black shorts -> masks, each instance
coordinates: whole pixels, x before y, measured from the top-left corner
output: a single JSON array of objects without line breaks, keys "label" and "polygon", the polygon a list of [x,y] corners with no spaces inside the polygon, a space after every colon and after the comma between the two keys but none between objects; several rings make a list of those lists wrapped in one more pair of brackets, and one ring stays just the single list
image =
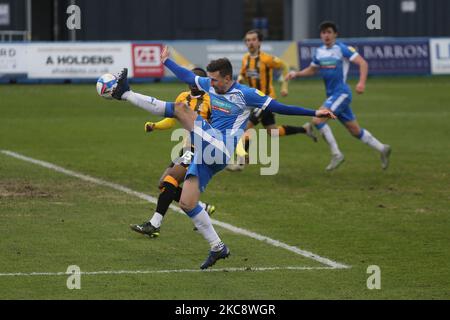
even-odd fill
[{"label": "black shorts", "polygon": [[258,109],[254,109],[251,113],[250,118],[249,116],[249,120],[255,127],[260,121],[264,127],[268,126],[276,124],[275,123],[275,116],[271,111]]}]

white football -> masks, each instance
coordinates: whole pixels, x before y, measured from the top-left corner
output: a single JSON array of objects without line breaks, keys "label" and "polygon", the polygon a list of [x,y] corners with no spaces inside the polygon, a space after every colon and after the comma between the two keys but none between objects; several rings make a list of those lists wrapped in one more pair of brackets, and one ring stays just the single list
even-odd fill
[{"label": "white football", "polygon": [[117,84],[117,77],[112,74],[108,73],[103,75],[97,80],[96,86],[97,92],[101,97],[108,99],[112,99],[112,91],[115,87]]}]

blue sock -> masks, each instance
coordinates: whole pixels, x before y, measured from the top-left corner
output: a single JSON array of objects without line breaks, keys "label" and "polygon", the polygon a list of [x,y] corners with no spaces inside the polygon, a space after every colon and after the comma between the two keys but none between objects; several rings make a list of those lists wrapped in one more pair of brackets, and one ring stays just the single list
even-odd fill
[{"label": "blue sock", "polygon": [[359,139],[361,139],[364,135],[364,130],[362,127],[359,134],[357,137]]},{"label": "blue sock", "polygon": [[325,122],[321,122],[323,123],[316,124],[314,125],[317,130],[323,129],[322,128],[326,125],[328,124]]},{"label": "blue sock", "polygon": [[189,211],[184,210],[187,215],[191,218],[192,218],[199,214],[203,209],[203,207],[199,204],[197,203],[196,207],[193,209]]},{"label": "blue sock", "polygon": [[166,102],[165,111],[165,112],[164,116],[169,118],[173,118],[174,117],[175,105],[173,102]]}]

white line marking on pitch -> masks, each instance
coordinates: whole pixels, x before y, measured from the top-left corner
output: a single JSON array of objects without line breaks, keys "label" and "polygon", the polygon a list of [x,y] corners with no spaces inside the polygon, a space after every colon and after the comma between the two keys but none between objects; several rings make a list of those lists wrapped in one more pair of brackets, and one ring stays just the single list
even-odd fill
[{"label": "white line marking on pitch", "polygon": [[[154,274],[177,273],[191,273],[214,272],[257,272],[285,270],[291,270],[295,271],[302,270],[334,270],[340,268],[330,267],[314,267],[292,266],[288,266],[286,267],[251,267],[231,268],[209,269],[205,270],[197,269],[184,269],[162,270],[123,270],[97,271],[85,272],[81,271],[79,275],[110,275],[133,274]],[[13,276],[64,276],[71,275],[74,273],[60,272],[34,272],[26,273],[21,272],[17,273],[0,273],[0,277]]]},{"label": "white line marking on pitch", "polygon": [[[157,204],[157,199],[156,198],[115,183],[110,182],[60,167],[51,163],[31,158],[11,151],[1,150],[3,154],[50,169],[57,172],[99,185],[108,187],[142,199],[154,204]],[[350,266],[340,263],[299,248],[268,237],[253,232],[245,229],[234,226],[230,224],[213,219],[211,219],[212,223],[230,231],[267,243],[273,246],[282,248],[294,253],[321,263],[330,267],[340,269],[352,268]],[[171,205],[171,208],[175,211],[184,215],[186,214],[178,207]]]}]

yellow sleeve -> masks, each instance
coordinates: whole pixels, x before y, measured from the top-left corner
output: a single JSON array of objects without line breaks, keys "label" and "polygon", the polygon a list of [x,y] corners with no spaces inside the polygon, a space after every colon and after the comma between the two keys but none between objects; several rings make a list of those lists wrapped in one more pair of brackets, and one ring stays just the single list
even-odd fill
[{"label": "yellow sleeve", "polygon": [[245,54],[242,60],[242,62],[240,72],[238,76],[237,81],[240,83],[245,82],[246,76],[246,62],[248,55],[249,54]]},{"label": "yellow sleeve", "polygon": [[166,118],[158,122],[156,122],[153,129],[158,130],[166,130],[171,128],[175,126],[176,122],[177,121],[173,118]]},{"label": "yellow sleeve", "polygon": [[289,72],[289,67],[287,63],[278,57],[269,55],[268,63],[267,64],[273,68],[276,69],[280,69],[282,70],[282,74],[279,79],[281,83],[281,90],[284,91],[288,91],[288,83],[285,79],[285,77]]},{"label": "yellow sleeve", "polygon": [[241,66],[240,73],[239,75],[243,77],[245,77],[246,73],[246,66],[245,68],[247,58],[248,56],[248,54],[245,54],[243,57]]},{"label": "yellow sleeve", "polygon": [[289,67],[287,63],[281,59],[275,56],[270,56],[269,62],[268,65],[270,65],[271,68],[277,69],[281,69],[283,77],[287,75],[289,72]]},{"label": "yellow sleeve", "polygon": [[200,111],[200,116],[204,119],[209,122],[209,121],[211,117],[211,109],[210,96],[206,93],[205,92],[204,99],[202,104],[202,108]]}]

